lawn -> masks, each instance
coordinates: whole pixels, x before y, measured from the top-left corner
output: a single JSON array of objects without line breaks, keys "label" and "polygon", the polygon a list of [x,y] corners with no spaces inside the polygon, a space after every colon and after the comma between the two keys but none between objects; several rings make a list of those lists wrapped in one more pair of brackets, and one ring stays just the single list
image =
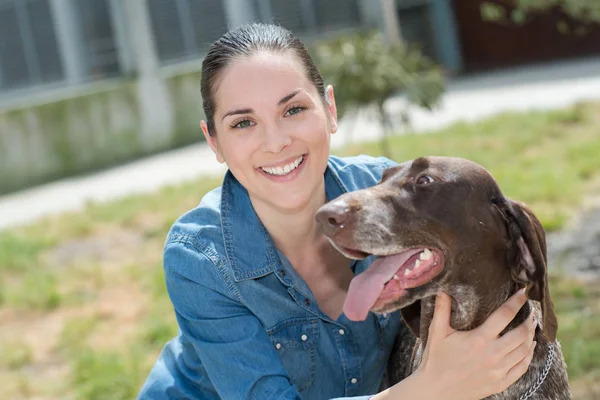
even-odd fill
[{"label": "lawn", "polygon": [[[165,188],[154,194],[133,197],[106,204],[89,204],[85,211],[46,218],[31,225],[0,233],[0,399],[40,398],[49,399],[116,400],[133,399],[164,343],[176,334],[177,328],[163,280],[162,248],[167,230],[179,215],[197,205],[203,194],[220,184],[220,179],[202,179],[183,185]],[[425,135],[405,135],[392,138],[389,149],[394,159],[404,160],[423,155],[449,155],[467,157],[482,164],[492,172],[507,196],[529,203],[548,230],[560,229],[587,200],[600,196],[600,103],[589,103],[558,111],[501,115],[475,124],[460,124]],[[563,276],[552,276],[551,287],[560,322],[559,336],[567,359],[570,377],[578,399],[600,398],[600,286]],[[340,154],[380,154],[380,145],[373,143],[345,148]]]}]

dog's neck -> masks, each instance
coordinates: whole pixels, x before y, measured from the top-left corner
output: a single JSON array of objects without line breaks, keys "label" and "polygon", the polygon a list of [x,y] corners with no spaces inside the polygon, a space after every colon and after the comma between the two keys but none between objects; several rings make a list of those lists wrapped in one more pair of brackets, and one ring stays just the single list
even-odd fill
[{"label": "dog's neck", "polygon": [[[452,299],[452,310],[450,323],[453,329],[462,331],[471,330],[483,324],[493,311],[497,309],[513,294],[518,290],[517,285],[511,281],[502,286],[502,290],[476,292],[478,291],[474,286],[462,285],[454,285],[447,291]],[[421,300],[420,340],[424,347],[427,342],[429,327],[432,321],[435,304],[435,298],[434,296]],[[527,302],[521,309],[516,316],[501,334],[503,334],[513,329],[526,320],[532,311],[531,303]]]}]

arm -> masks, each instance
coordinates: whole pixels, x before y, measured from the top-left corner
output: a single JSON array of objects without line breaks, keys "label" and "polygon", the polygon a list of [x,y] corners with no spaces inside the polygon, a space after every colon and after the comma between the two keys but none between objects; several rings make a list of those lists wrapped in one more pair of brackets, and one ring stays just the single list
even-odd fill
[{"label": "arm", "polygon": [[176,313],[177,320],[183,335],[191,342],[211,382],[221,398],[292,399],[300,398],[295,386],[290,383],[287,373],[282,366],[277,353],[259,320],[231,294],[219,275],[216,265],[189,242],[168,243],[165,248],[165,276],[167,288]]},{"label": "arm", "polygon": [[[167,288],[175,309],[177,319],[182,333],[188,338],[201,361],[211,382],[222,399],[301,399],[296,386],[292,384],[267,333],[261,323],[240,301],[230,287],[218,273],[218,266],[190,242],[186,241],[167,244],[165,248],[165,271]],[[370,396],[352,397],[356,400],[367,400]],[[202,393],[198,393],[198,398],[202,398]]]}]

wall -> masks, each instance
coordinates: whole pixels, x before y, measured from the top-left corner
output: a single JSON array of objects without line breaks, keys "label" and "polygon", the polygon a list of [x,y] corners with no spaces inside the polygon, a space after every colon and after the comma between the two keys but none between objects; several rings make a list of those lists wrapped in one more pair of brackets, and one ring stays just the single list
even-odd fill
[{"label": "wall", "polygon": [[63,95],[53,101],[31,100],[24,104],[0,111],[0,194],[56,179],[115,165],[144,155],[195,142],[203,138],[198,122],[203,117],[200,98],[200,73],[195,70],[164,77],[164,81],[173,109],[175,118],[172,130],[155,135],[143,135],[141,109],[137,80],[120,80],[93,84],[82,90]]}]

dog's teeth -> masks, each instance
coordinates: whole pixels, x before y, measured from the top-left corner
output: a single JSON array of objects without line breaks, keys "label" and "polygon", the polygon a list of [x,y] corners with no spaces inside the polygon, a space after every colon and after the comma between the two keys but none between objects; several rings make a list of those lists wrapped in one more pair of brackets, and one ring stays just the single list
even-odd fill
[{"label": "dog's teeth", "polygon": [[419,259],[417,259],[414,266],[414,269],[418,269],[419,268],[421,264],[421,260]]},{"label": "dog's teeth", "polygon": [[427,260],[431,259],[432,255],[432,253],[429,249],[425,249],[420,255],[420,260]]},{"label": "dog's teeth", "polygon": [[400,278],[395,274],[393,277],[394,280],[400,280]]},{"label": "dog's teeth", "polygon": [[406,269],[404,273],[404,276],[410,275],[408,274],[412,271],[410,269]]}]

